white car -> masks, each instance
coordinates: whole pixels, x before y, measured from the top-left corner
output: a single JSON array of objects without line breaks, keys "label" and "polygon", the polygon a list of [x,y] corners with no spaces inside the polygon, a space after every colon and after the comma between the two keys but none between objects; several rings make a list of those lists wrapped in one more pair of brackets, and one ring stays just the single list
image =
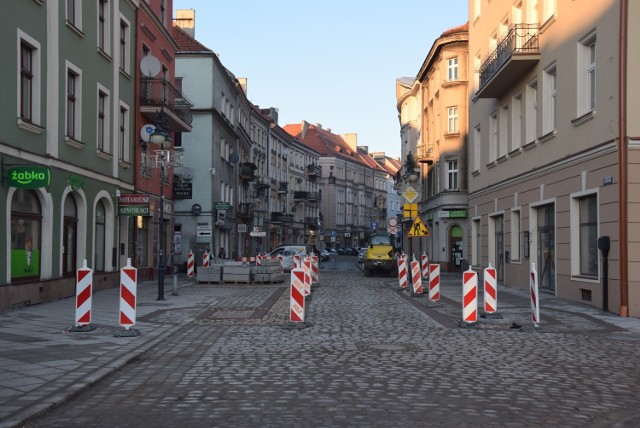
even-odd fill
[{"label": "white car", "polygon": [[294,268],[294,256],[296,255],[300,256],[301,260],[308,255],[305,253],[300,251],[293,249],[295,250],[285,250],[278,253],[277,255],[282,256],[282,262],[283,270],[289,271]]}]

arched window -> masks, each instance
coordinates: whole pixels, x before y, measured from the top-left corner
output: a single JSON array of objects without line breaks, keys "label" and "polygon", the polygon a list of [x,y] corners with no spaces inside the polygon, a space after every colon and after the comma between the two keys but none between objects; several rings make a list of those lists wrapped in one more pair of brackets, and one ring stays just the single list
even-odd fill
[{"label": "arched window", "polygon": [[14,194],[12,199],[11,214],[11,275],[12,279],[31,279],[40,275],[40,255],[41,227],[42,216],[41,207],[36,194],[33,190],[19,189]]},{"label": "arched window", "polygon": [[64,209],[63,238],[62,248],[63,246],[63,265],[62,272],[63,276],[73,276],[77,267],[76,253],[77,255],[77,225],[78,221],[77,210],[77,204],[72,194],[70,194],[65,198]]},{"label": "arched window", "polygon": [[95,225],[94,240],[95,244],[94,251],[94,271],[98,271],[100,272],[105,270],[105,234],[106,212],[104,204],[101,200],[97,202],[95,214]]}]

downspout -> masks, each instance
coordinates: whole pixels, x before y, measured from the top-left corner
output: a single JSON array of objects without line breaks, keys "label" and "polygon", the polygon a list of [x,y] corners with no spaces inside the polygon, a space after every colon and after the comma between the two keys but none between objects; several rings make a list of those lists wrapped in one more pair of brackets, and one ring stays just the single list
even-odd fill
[{"label": "downspout", "polygon": [[621,0],[620,7],[620,16],[619,73],[618,81],[619,93],[619,145],[618,154],[619,176],[619,221],[620,269],[620,317],[628,317],[628,218],[627,214],[628,206],[627,196],[628,188],[627,182],[628,178],[627,157],[626,111],[627,71],[627,35],[628,13],[628,0]]}]

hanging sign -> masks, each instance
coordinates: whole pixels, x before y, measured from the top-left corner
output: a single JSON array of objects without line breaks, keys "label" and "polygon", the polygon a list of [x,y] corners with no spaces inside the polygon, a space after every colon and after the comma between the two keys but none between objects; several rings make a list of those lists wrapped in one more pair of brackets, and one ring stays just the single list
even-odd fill
[{"label": "hanging sign", "polygon": [[50,183],[51,176],[49,168],[41,166],[17,166],[9,169],[7,175],[7,179],[11,187],[30,189],[36,189],[48,186]]}]

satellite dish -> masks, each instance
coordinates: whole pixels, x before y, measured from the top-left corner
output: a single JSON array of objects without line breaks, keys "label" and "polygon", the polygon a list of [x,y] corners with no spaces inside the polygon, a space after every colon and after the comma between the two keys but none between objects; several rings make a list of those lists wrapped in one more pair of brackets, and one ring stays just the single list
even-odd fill
[{"label": "satellite dish", "polygon": [[161,67],[160,61],[155,57],[151,55],[147,55],[141,60],[140,64],[140,68],[144,76],[149,77],[153,77],[157,76],[160,71]]},{"label": "satellite dish", "polygon": [[193,177],[193,171],[191,168],[187,167],[184,167],[183,166],[181,176],[182,174],[182,178],[188,181],[192,179]]},{"label": "satellite dish", "polygon": [[155,125],[151,124],[146,124],[141,128],[140,132],[140,136],[142,140],[146,143],[149,143],[150,139],[150,135],[154,132],[155,128]]}]

